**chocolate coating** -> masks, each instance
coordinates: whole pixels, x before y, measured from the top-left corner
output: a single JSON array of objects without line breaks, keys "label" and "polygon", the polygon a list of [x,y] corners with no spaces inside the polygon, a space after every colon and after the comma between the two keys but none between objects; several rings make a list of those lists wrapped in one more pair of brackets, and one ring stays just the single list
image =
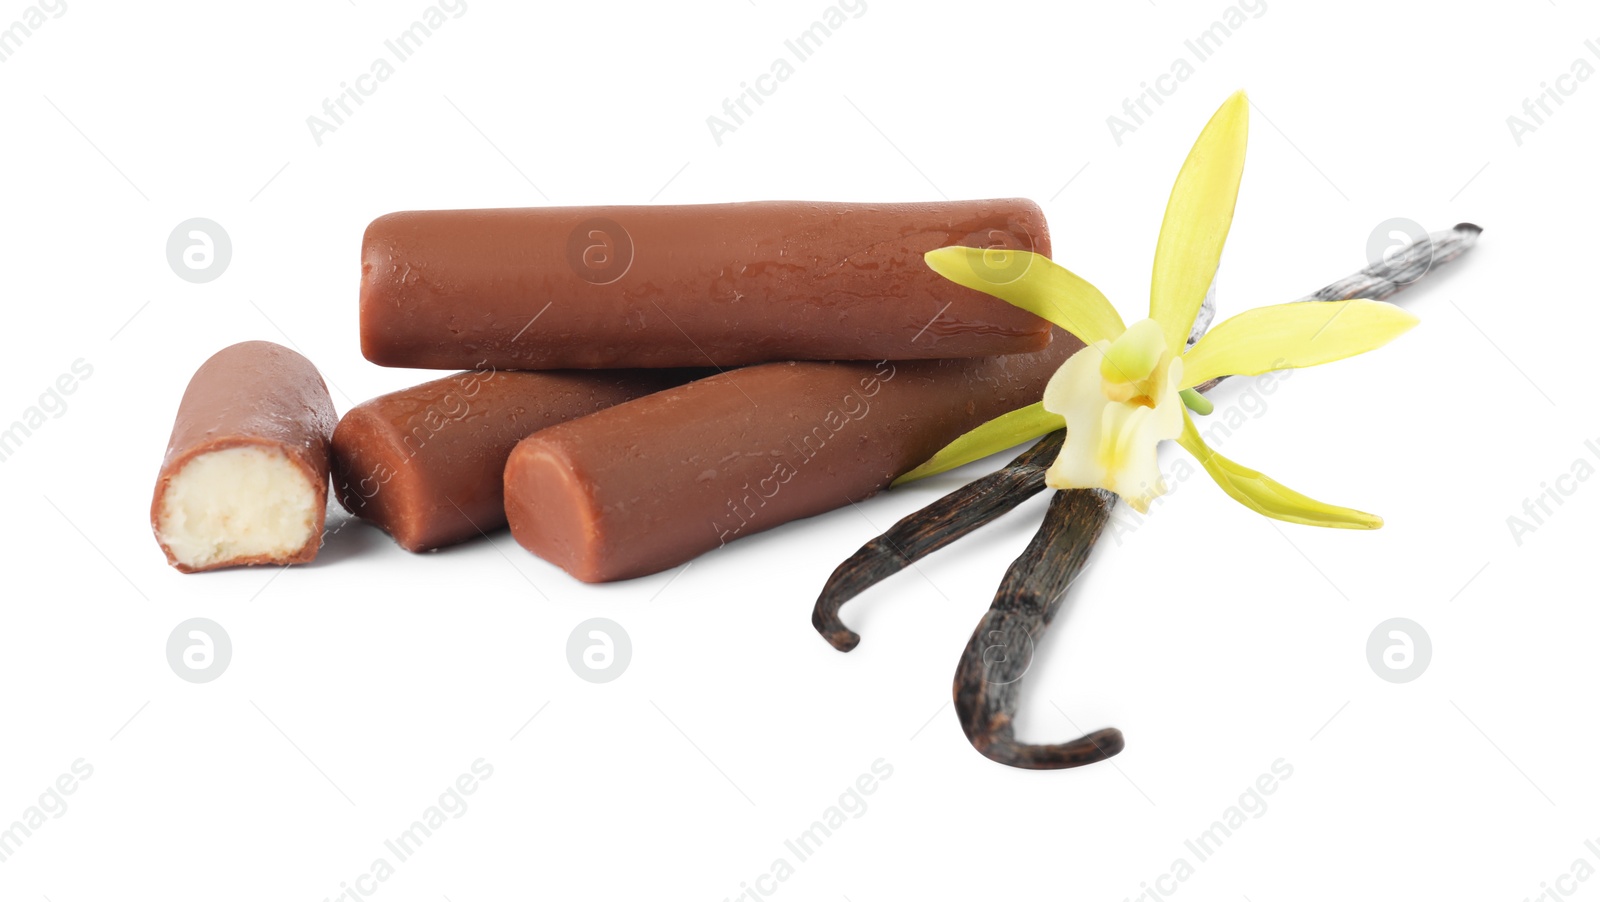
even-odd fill
[{"label": "chocolate coating", "polygon": [[843,506],[878,492],[961,434],[998,415],[1037,401],[1051,373],[1082,343],[1060,331],[1046,350],[1030,354],[963,360],[866,363],[789,362],[755,366],[703,379],[535,433],[517,445],[506,466],[506,511],[514,538],[526,548],[588,583],[624,579],[664,570],[741,536]]},{"label": "chocolate coating", "polygon": [[482,369],[457,374],[365,401],[345,414],[333,434],[334,492],[346,510],[383,528],[407,551],[419,552],[459,542],[504,526],[503,475],[506,459],[519,441],[534,431],[703,376],[704,370],[511,372]]},{"label": "chocolate coating", "polygon": [[371,222],[364,236],[360,335],[364,356],[380,365],[460,369],[487,365],[502,369],[731,366],[786,360],[861,360],[971,357],[1039,351],[1050,339],[1048,324],[1009,304],[940,278],[921,259],[926,251],[950,245],[1051,251],[1046,222],[1037,204],[1021,199],[896,204],[765,202],[684,206],[574,207],[392,213]]},{"label": "chocolate coating", "polygon": [[[237,565],[306,563],[314,559],[319,549],[329,474],[329,446],[337,416],[326,386],[313,363],[294,351],[268,341],[249,341],[227,347],[206,360],[193,375],[182,398],[156,484],[151,509],[151,525],[171,565],[186,573]],[[307,544],[284,556],[258,555],[224,560],[198,568],[179,563],[161,535],[159,516],[164,497],[174,476],[199,455],[243,446],[279,451],[304,473],[316,493],[315,527]]]}]

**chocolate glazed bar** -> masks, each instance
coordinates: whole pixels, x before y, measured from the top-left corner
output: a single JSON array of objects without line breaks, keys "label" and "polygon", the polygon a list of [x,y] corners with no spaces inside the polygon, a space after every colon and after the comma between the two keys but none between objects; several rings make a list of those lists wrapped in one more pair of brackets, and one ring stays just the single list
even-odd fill
[{"label": "chocolate glazed bar", "polygon": [[406,551],[419,552],[455,543],[506,526],[502,489],[504,465],[515,444],[534,431],[706,375],[706,370],[499,372],[485,368],[446,377],[369,400],[347,412],[332,435],[335,496],[348,511],[385,529]]},{"label": "chocolate glazed bar", "polygon": [[966,360],[859,363],[773,363],[725,373],[623,404],[531,435],[513,450],[505,471],[506,513],[516,541],[588,583],[624,579],[664,570],[742,536],[839,507],[876,493],[963,433],[996,416],[1038,400],[1050,375],[1082,343],[1060,330],[1041,353]]},{"label": "chocolate glazed bar", "polygon": [[326,386],[312,363],[295,352],[270,342],[254,341],[229,346],[211,357],[195,372],[182,399],[152,500],[151,518],[154,532],[170,563],[185,573],[243,564],[296,564],[314,559],[320,546],[328,484],[330,438],[337,417]]},{"label": "chocolate glazed bar", "polygon": [[369,361],[388,366],[465,369],[486,365],[501,369],[716,366],[725,367],[784,360],[862,360],[972,357],[1040,351],[1049,340],[1049,324],[1007,303],[945,280],[925,266],[924,252],[951,244],[1051,252],[1046,223],[1040,208],[1027,199],[899,204],[768,202],[685,206],[553,208],[393,213],[373,221],[365,232],[360,307],[362,350]]}]

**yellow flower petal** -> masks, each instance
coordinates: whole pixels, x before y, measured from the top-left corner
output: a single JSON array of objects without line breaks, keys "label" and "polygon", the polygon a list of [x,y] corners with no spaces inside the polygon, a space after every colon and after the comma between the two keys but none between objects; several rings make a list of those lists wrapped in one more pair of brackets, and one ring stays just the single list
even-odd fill
[{"label": "yellow flower petal", "polygon": [[1125,330],[1119,315],[1102,293],[1091,284],[1042,255],[1017,250],[946,247],[927,252],[924,259],[935,272],[956,283],[991,295],[1037,315],[1066,330],[1087,344],[1104,339],[1114,339]]},{"label": "yellow flower petal", "polygon": [[1178,440],[1179,444],[1196,457],[1209,474],[1225,492],[1249,508],[1271,518],[1299,524],[1339,528],[1374,529],[1382,527],[1382,519],[1376,515],[1322,503],[1292,490],[1264,475],[1234,462],[1215,452],[1206,445],[1186,413],[1183,431]]},{"label": "yellow flower petal", "polygon": [[1375,350],[1417,325],[1417,317],[1391,304],[1364,299],[1341,302],[1301,302],[1250,309],[1215,326],[1182,357],[1185,365],[1185,388],[1225,375],[1253,375],[1273,370],[1314,366]]},{"label": "yellow flower petal", "polygon": [[1064,427],[1065,421],[1061,416],[1044,410],[1041,401],[991,420],[960,436],[918,467],[894,480],[893,486],[941,473],[1049,433]]},{"label": "yellow flower petal", "polygon": [[1232,95],[1216,112],[1194,144],[1172,189],[1157,245],[1152,274],[1150,316],[1161,323],[1168,346],[1176,351],[1184,348],[1190,329],[1213,279],[1231,223],[1244,162],[1248,128],[1249,105],[1243,90]]}]

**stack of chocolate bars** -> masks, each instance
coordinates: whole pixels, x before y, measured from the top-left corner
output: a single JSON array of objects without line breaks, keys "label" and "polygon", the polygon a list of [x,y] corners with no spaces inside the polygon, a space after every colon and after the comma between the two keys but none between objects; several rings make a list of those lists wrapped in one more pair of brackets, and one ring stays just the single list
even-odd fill
[{"label": "stack of chocolate bars", "polygon": [[[396,213],[376,219],[364,234],[360,298],[361,350],[374,364],[461,372],[359,404],[337,421],[325,386],[310,361],[280,346],[253,341],[223,349],[198,369],[184,397],[155,492],[151,523],[172,565],[187,572],[244,564],[308,562],[320,545],[329,478],[339,503],[416,553],[463,541],[509,525],[518,544],[587,582],[626,579],[667,569],[737,538],[851,503],[883,489],[965,431],[1039,398],[1049,377],[1080,343],[1036,316],[938,276],[923,263],[926,251],[954,245],[1051,253],[1044,215],[1031,200],[1009,199],[909,204],[770,202],[686,206],[511,209]],[[992,280],[1004,282],[1018,256],[995,254]]]}]

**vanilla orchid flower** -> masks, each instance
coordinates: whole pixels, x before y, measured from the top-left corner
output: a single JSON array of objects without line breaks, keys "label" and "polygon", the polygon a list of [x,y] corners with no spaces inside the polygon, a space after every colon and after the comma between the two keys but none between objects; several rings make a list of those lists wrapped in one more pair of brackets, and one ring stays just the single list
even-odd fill
[{"label": "vanilla orchid flower", "polygon": [[1186,343],[1216,270],[1233,215],[1245,157],[1249,104],[1242,90],[1223,103],[1197,139],[1174,184],[1158,239],[1152,275],[1149,317],[1127,326],[1099,289],[1045,257],[1023,251],[945,247],[925,254],[928,265],[944,277],[1040,315],[1080,339],[1086,346],[1071,356],[1050,379],[1041,402],[1008,413],[965,434],[896,483],[933,475],[1064,427],[1068,430],[1061,452],[1046,474],[1046,484],[1054,489],[1103,488],[1116,493],[1142,513],[1166,488],[1156,463],[1159,443],[1175,439],[1230,496],[1267,517],[1318,526],[1371,529],[1383,525],[1378,516],[1315,501],[1214,452],[1206,445],[1189,413],[1209,414],[1211,405],[1194,389],[1220,377],[1318,365],[1376,349],[1416,325],[1416,318],[1392,305],[1370,300],[1286,304],[1252,309],[1218,324],[1190,347]]}]

